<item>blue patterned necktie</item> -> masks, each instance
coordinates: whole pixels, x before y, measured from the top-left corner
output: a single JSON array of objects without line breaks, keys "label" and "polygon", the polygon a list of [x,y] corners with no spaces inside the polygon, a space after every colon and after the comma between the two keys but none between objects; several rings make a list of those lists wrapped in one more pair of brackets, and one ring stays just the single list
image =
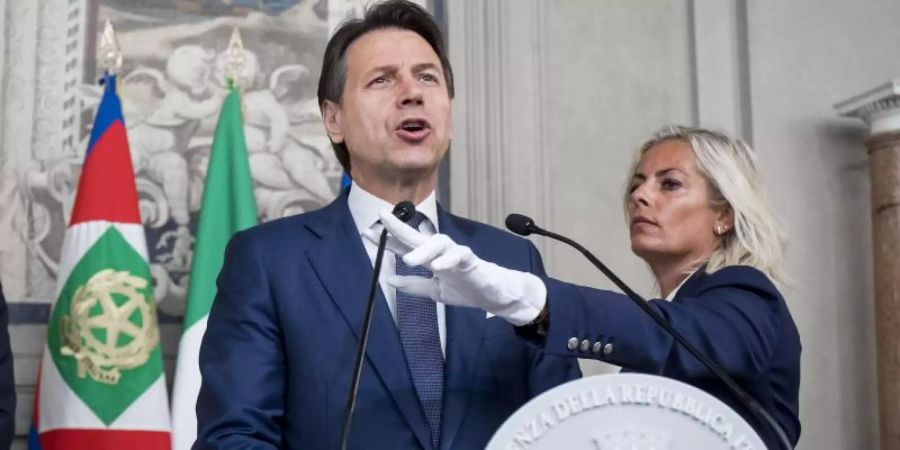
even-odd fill
[{"label": "blue patterned necktie", "polygon": [[[439,449],[444,379],[444,362],[439,335],[435,302],[430,299],[406,294],[398,290],[396,295],[397,305],[397,323],[401,341],[415,388],[425,415],[431,429],[431,437],[434,449]],[[432,272],[422,267],[410,267],[403,263],[399,256],[396,260],[396,275],[432,277]],[[407,223],[416,230],[425,216],[418,212]]]}]

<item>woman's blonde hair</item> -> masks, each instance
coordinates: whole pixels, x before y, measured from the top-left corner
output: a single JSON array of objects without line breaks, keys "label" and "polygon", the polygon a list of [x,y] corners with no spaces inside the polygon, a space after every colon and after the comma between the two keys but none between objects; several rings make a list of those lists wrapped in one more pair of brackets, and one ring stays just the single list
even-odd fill
[{"label": "woman's blonde hair", "polygon": [[[646,152],[658,144],[672,140],[684,142],[692,149],[698,168],[710,187],[710,206],[717,210],[730,207],[734,216],[734,227],[721,236],[719,244],[706,263],[706,272],[711,273],[728,266],[741,265],[753,267],[764,273],[780,287],[788,286],[789,280],[784,269],[785,234],[779,225],[768,200],[757,166],[756,154],[747,144],[738,139],[733,139],[721,133],[705,129],[671,125],[662,128],[638,149],[628,177],[634,174],[641,159]],[[631,197],[630,191],[626,188],[624,197],[626,216]]]}]

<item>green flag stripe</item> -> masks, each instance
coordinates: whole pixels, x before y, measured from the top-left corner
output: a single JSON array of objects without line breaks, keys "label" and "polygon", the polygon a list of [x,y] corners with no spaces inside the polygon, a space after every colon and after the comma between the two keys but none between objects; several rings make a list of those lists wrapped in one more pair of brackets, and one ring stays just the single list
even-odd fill
[{"label": "green flag stripe", "polygon": [[217,125],[211,150],[196,238],[183,328],[188,328],[209,313],[216,291],[216,279],[223,263],[225,247],[232,234],[257,224],[256,206],[242,123],[240,97],[237,89],[232,88],[223,105]]}]

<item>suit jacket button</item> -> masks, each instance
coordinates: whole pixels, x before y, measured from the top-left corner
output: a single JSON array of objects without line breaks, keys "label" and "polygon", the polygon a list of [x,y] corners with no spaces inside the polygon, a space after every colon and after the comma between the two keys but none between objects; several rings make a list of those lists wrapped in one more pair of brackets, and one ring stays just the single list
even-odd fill
[{"label": "suit jacket button", "polygon": [[602,343],[598,341],[599,342],[595,342],[592,348],[592,353],[597,354],[601,352],[603,348],[603,344]]},{"label": "suit jacket button", "polygon": [[612,353],[614,348],[612,343],[607,343],[603,348],[603,353],[604,355],[608,355]]},{"label": "suit jacket button", "polygon": [[587,339],[585,339],[581,341],[580,350],[583,352],[587,352],[589,351],[591,347],[591,342]]},{"label": "suit jacket button", "polygon": [[567,345],[568,350],[573,351],[577,349],[579,342],[579,340],[575,337],[573,337],[568,340]]}]

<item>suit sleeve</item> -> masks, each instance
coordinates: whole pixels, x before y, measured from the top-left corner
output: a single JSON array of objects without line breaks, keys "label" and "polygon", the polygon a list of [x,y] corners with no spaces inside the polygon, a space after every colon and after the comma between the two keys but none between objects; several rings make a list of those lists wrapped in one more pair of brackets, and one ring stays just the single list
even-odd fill
[{"label": "suit sleeve", "polygon": [[[581,378],[582,374],[576,359],[562,357],[558,354],[552,354],[545,351],[539,346],[529,344],[533,356],[532,369],[529,378],[529,395],[533,397],[562,383]],[[528,240],[527,245],[531,272],[542,278],[546,276],[541,256],[532,243]]]},{"label": "suit sleeve", "polygon": [[278,316],[262,257],[242,233],[238,233],[229,244],[217,283],[218,290],[209,317],[199,359],[202,381],[197,404],[198,438],[192,450],[232,448],[251,449],[275,449],[281,447],[281,426],[284,412],[285,370],[282,339]]},{"label": "suit sleeve", "polygon": [[15,386],[13,366],[13,356],[11,351],[8,330],[8,312],[6,302],[0,285],[0,449],[6,449],[10,447],[14,433],[14,417],[16,402]]},{"label": "suit sleeve", "polygon": [[[680,346],[656,323],[622,294],[579,286],[545,278],[548,294],[550,322],[545,348],[547,353],[598,359],[642,372],[659,374],[664,371],[672,377],[699,378],[713,376],[694,357]],[[784,307],[779,294],[763,274],[752,269],[736,267],[723,269],[709,276],[710,282],[695,296],[681,298],[678,302],[650,299],[649,304],[666,318],[673,327],[702,352],[718,363],[727,373],[737,378],[753,378],[766,371],[776,342],[780,308]],[[574,337],[581,343],[588,339],[587,352],[579,345],[572,351],[568,341]]]}]

